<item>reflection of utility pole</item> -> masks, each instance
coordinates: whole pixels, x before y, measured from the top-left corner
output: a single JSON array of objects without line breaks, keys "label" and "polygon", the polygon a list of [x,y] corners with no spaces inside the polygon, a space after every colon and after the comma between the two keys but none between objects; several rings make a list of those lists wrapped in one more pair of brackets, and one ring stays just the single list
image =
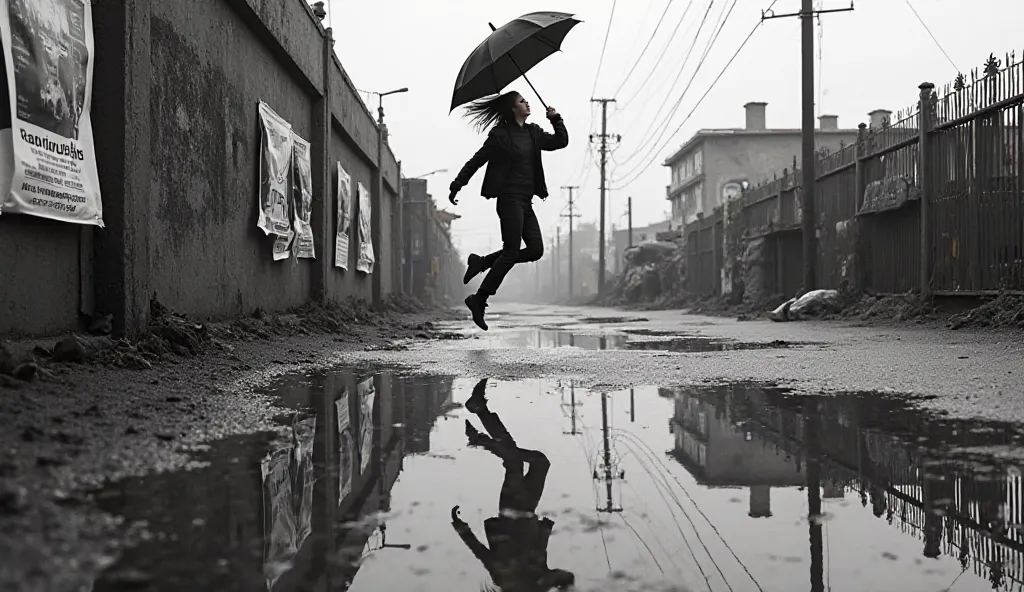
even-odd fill
[{"label": "reflection of utility pole", "polygon": [[[570,410],[571,430],[567,432],[563,430],[563,434],[568,435],[578,435],[582,433],[577,428],[577,414],[576,409],[578,405],[575,400],[575,396],[574,381],[570,381]],[[563,407],[566,405],[563,402]]]},{"label": "reflection of utility pole", "polygon": [[634,389],[630,387],[630,422],[635,424],[635,408]]},{"label": "reflection of utility pole", "polygon": [[595,480],[599,479],[605,481],[606,489],[606,504],[603,508],[598,506],[597,511],[604,513],[618,513],[622,512],[622,506],[613,506],[613,501],[612,482],[616,479],[624,479],[624,472],[620,471],[617,475],[613,474],[613,470],[611,464],[611,457],[608,415],[608,397],[607,393],[602,393],[601,397],[602,405],[602,424],[603,446],[603,475],[599,476],[595,469],[594,476]]},{"label": "reflection of utility pole", "polygon": [[804,440],[806,455],[806,477],[808,500],[808,522],[811,560],[810,565],[810,574],[811,592],[824,592],[823,565],[823,557],[821,483],[821,449],[817,401],[810,400],[804,404],[803,424]]}]

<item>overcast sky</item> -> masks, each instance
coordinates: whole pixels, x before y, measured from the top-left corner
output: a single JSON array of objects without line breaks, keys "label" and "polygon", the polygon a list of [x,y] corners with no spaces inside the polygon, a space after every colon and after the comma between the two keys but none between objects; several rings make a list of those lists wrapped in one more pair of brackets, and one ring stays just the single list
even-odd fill
[{"label": "overcast sky", "polygon": [[[700,128],[742,127],[744,120],[743,103],[766,101],[768,127],[800,127],[800,43],[798,18],[766,20],[713,87],[712,83],[757,23],[772,0],[693,0],[576,0],[523,0],[512,2],[469,0],[330,0],[327,24],[334,27],[338,56],[358,88],[376,92],[409,86],[410,93],[385,97],[385,109],[392,145],[408,177],[447,167],[449,172],[430,176],[428,188],[440,203],[464,216],[452,226],[464,253],[501,246],[493,202],[479,197],[482,169],[461,193],[457,208],[447,203],[447,185],[482,141],[457,111],[448,115],[454,81],[467,55],[489,34],[488,21],[498,26],[521,14],[543,10],[565,11],[584,21],[568,35],[562,49],[528,73],[544,100],[564,114],[570,137],[569,148],[544,156],[550,199],[535,206],[549,237],[565,212],[568,194],[558,188],[564,185],[581,185],[577,203],[584,220],[597,218],[599,207],[599,172],[587,135],[599,131],[600,116],[590,97],[617,97],[618,107],[609,109],[608,132],[623,135],[608,164],[611,191],[607,223],[625,225],[626,196],[633,196],[635,226],[664,219],[669,208],[664,193],[670,176],[662,160]],[[1024,49],[1020,36],[1024,2],[1017,0],[856,0],[855,11],[823,15],[815,37],[820,79],[818,114],[838,114],[840,127],[855,127],[876,107],[897,111],[915,102],[918,84],[927,80],[942,86],[962,71],[978,68],[992,51],[1001,59],[1008,51]],[[522,92],[534,106],[533,121],[548,126],[536,97],[521,78],[508,88]],[[800,0],[776,0],[775,13],[798,11]],[[814,0],[828,9],[849,6],[848,0]],[[611,16],[611,26],[603,62],[599,59]],[[638,63],[637,59],[653,33],[653,41]],[[720,25],[722,32],[712,45],[709,40]],[[699,58],[707,50],[707,58],[695,74]],[[710,4],[706,25],[696,33]],[[692,44],[692,56],[680,68]],[[635,72],[621,84],[636,63]]]}]

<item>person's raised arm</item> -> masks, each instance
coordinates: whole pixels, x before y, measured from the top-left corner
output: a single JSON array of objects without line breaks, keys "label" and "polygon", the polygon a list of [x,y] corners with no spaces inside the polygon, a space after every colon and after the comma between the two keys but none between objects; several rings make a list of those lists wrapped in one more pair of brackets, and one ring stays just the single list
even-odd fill
[{"label": "person's raised arm", "polygon": [[554,129],[553,134],[541,130],[541,150],[548,151],[553,151],[565,148],[568,144],[568,134],[562,117],[553,107],[549,107],[546,114]]},{"label": "person's raised arm", "polygon": [[473,554],[485,567],[489,567],[491,553],[489,549],[479,541],[466,522],[459,518],[459,506],[454,506],[451,511],[452,526],[463,541]]}]

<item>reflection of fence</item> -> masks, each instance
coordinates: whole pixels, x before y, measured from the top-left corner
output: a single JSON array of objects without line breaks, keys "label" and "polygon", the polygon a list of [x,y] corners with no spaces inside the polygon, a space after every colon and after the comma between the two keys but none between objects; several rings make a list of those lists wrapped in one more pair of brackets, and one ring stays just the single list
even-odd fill
[{"label": "reflection of fence", "polygon": [[[965,567],[971,558],[975,574],[996,580],[1006,589],[1024,582],[1024,537],[1014,528],[1002,536],[992,533],[993,525],[1004,526],[1021,522],[1023,489],[1020,477],[1008,478],[1004,472],[986,472],[933,451],[927,451],[890,433],[859,424],[856,410],[851,413],[835,401],[824,401],[819,415],[823,481],[858,492],[864,505],[870,504],[878,517],[891,523],[898,521],[900,530],[923,541],[926,555],[937,555],[939,550],[958,558]],[[807,443],[802,441],[804,414],[780,407],[765,406],[758,409],[754,407],[744,428],[779,449],[798,458],[804,456]],[[970,441],[970,426],[960,426]]]},{"label": "reflection of fence", "polygon": [[[857,143],[831,153],[823,152],[817,163],[813,210],[817,246],[815,266],[816,288],[839,288],[847,285],[887,294],[917,290],[938,294],[980,294],[1008,290],[1024,291],[1024,206],[1024,161],[1019,156],[1024,140],[1024,61],[1002,62],[991,55],[980,75],[973,73],[970,85],[962,74],[938,96],[931,85],[922,85],[919,100],[913,107],[871,129],[862,123]],[[741,214],[725,222],[742,225],[742,243],[761,242],[750,264],[762,266],[765,293],[791,295],[802,286],[801,171],[795,167],[745,191],[738,201]],[[687,288],[695,297],[719,293],[717,278],[725,266],[706,241],[724,242],[733,233],[713,230],[724,221],[720,210],[687,226],[684,232],[689,256]]]}]

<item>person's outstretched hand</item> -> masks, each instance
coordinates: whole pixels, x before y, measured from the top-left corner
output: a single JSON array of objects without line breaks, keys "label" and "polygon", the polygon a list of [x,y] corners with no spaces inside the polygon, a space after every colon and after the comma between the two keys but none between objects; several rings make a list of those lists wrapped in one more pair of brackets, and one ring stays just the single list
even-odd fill
[{"label": "person's outstretched hand", "polygon": [[452,205],[458,205],[458,201],[456,197],[457,193],[457,190],[450,190],[449,200]]},{"label": "person's outstretched hand", "polygon": [[552,119],[558,116],[557,112],[554,108],[549,106],[546,113],[547,118]]}]

